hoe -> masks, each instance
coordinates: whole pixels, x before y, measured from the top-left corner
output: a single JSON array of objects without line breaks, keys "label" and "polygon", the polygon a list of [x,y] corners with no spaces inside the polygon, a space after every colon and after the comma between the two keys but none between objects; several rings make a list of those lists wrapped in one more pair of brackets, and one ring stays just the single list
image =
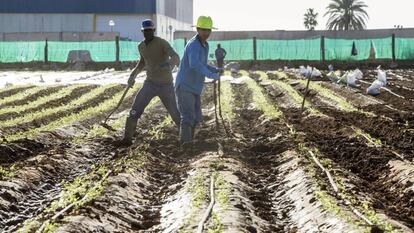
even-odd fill
[{"label": "hoe", "polygon": [[105,128],[111,131],[117,131],[114,128],[107,124],[108,119],[113,115],[113,113],[117,111],[121,105],[126,95],[131,87],[131,86],[128,85],[125,90],[117,105],[108,115],[105,119],[100,125]]}]

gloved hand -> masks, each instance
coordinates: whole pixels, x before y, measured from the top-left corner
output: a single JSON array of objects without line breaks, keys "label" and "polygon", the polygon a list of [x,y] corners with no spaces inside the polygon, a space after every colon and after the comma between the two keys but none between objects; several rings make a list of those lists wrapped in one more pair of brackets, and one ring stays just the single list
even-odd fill
[{"label": "gloved hand", "polygon": [[135,82],[135,75],[133,74],[131,74],[128,80],[128,86],[130,87],[134,86]]}]

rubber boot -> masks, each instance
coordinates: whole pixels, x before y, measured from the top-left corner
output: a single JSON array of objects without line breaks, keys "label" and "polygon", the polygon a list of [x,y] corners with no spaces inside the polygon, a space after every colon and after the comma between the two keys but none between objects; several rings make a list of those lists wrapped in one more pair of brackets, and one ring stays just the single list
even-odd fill
[{"label": "rubber boot", "polygon": [[197,125],[192,127],[191,126],[191,131],[192,139],[194,140],[197,135],[198,131],[197,129]]},{"label": "rubber boot", "polygon": [[134,135],[136,129],[137,123],[137,118],[127,117],[126,122],[124,135],[123,139],[117,142],[117,145],[121,147],[128,147],[132,145],[132,139]]},{"label": "rubber boot", "polygon": [[195,138],[195,127],[191,127],[191,135],[193,137],[191,137],[193,141]]},{"label": "rubber boot", "polygon": [[180,130],[180,144],[183,145],[192,141],[192,130],[191,126],[185,125],[181,125]]}]

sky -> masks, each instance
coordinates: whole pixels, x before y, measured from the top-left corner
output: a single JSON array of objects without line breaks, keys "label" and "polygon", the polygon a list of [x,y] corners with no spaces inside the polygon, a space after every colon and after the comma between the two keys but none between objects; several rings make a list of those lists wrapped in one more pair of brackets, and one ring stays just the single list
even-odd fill
[{"label": "sky", "polygon": [[[200,15],[207,15],[212,17],[215,26],[224,31],[245,30],[305,30],[303,23],[303,16],[308,8],[314,8],[319,14],[317,19],[319,24],[316,28],[318,30],[325,30],[327,17],[323,16],[331,0],[255,0],[251,1],[245,0],[194,0],[194,21]],[[392,28],[396,25],[401,25],[405,28],[414,28],[414,0],[363,0],[368,6],[367,11],[370,18],[367,24],[367,29]]]}]

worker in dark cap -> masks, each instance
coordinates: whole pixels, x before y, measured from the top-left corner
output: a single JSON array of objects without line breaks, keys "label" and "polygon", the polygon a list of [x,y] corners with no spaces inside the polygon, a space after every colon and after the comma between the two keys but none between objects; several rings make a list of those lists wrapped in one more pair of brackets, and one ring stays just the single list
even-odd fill
[{"label": "worker in dark cap", "polygon": [[173,82],[172,69],[179,65],[179,57],[167,41],[159,37],[155,36],[155,24],[149,19],[142,21],[141,30],[145,39],[137,46],[140,54],[140,60],[129,77],[128,84],[131,88],[135,83],[135,79],[138,74],[145,69],[147,77],[142,87],[136,95],[135,99],[126,121],[124,138],[116,143],[119,146],[132,146],[132,139],[136,129],[138,119],[140,118],[147,106],[154,97],[158,96],[168,111],[173,121],[179,126],[180,124],[180,115],[177,107],[174,90]]}]

